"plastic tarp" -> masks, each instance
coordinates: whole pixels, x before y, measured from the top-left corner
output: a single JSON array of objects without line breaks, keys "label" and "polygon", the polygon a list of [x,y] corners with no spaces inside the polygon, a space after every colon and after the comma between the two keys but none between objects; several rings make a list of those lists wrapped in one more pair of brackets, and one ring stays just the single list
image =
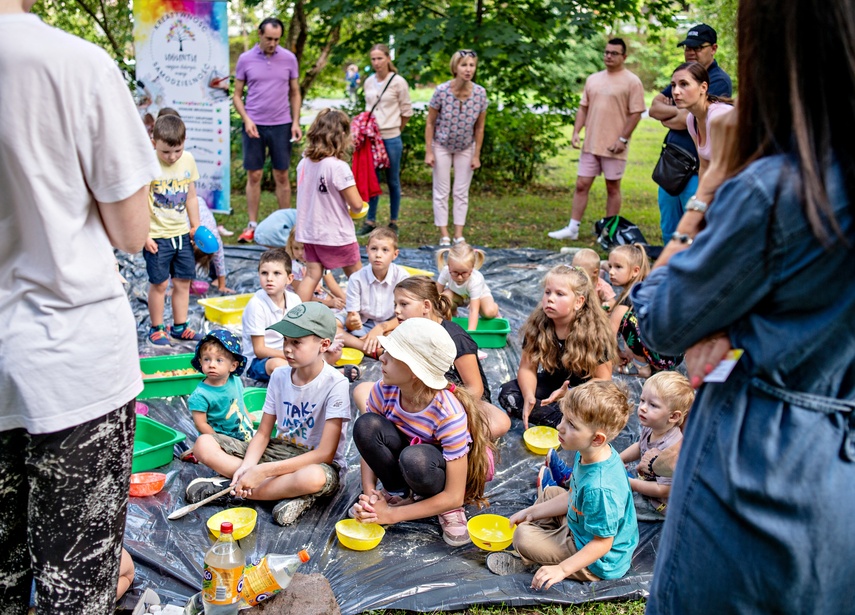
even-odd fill
[{"label": "plastic tarp", "polygon": [[[541,593],[530,588],[531,574],[500,577],[489,572],[484,562],[488,553],[471,544],[456,549],[444,544],[436,518],[391,525],[379,547],[367,552],[350,551],[339,544],[333,528],[361,493],[358,453],[348,437],[348,471],[342,488],[332,499],[320,500],[291,527],[284,528],[272,522],[272,503],[244,502],[259,511],[256,529],[240,543],[249,560],[257,560],[267,553],[295,553],[305,547],[313,557],[301,572],[322,574],[328,579],[344,615],[375,609],[401,609],[413,611],[457,610],[473,604],[535,605],[548,603],[563,604],[645,597],[651,578],[661,525],[639,522],[640,540],[630,572],[621,580],[590,583],[565,581]],[[130,498],[125,543],[137,566],[136,582],[124,605],[132,605],[143,588],[153,588],[166,603],[182,604],[201,588],[202,557],[213,541],[206,528],[206,519],[224,507],[216,505],[203,506],[179,520],[167,521],[167,514],[184,505],[184,487],[194,478],[214,475],[205,467],[175,460],[159,470],[169,475],[164,490],[153,497]],[[540,298],[540,283],[547,270],[558,263],[569,263],[570,257],[542,250],[491,250],[482,271],[512,331],[506,348],[488,350],[484,366],[495,401],[501,384],[514,376],[520,359],[519,329]],[[506,516],[534,502],[536,473],[544,458],[530,453],[522,442],[522,421],[514,420],[511,431],[500,440],[500,455],[494,480],[488,484],[489,512]],[[147,283],[142,256],[120,257],[121,272],[129,281],[128,291],[139,325],[140,355],[193,352],[194,343],[178,343],[164,349],[147,344],[148,315],[145,302]],[[257,262],[261,248],[229,245],[226,250],[229,286],[241,293],[257,290]],[[146,400],[150,417],[184,432],[190,445],[197,434],[184,397]],[[435,271],[433,249],[402,249],[397,263]],[[618,452],[637,439],[640,430],[636,414],[614,444]],[[219,326],[205,320],[202,307],[191,297],[190,324],[206,332]],[[362,381],[379,379],[379,363],[366,358],[362,364]],[[635,377],[619,376],[637,402],[642,383]],[[478,514],[477,507],[468,507],[467,516]],[[165,322],[172,322],[168,304]]]}]

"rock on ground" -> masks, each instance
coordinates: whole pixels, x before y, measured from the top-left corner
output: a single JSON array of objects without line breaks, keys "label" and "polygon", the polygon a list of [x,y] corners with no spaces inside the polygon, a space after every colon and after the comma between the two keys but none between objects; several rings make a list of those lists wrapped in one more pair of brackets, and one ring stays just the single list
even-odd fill
[{"label": "rock on ground", "polygon": [[247,612],[250,613],[264,613],[268,615],[342,615],[328,580],[321,574],[307,574],[296,573],[288,587],[268,601]]}]

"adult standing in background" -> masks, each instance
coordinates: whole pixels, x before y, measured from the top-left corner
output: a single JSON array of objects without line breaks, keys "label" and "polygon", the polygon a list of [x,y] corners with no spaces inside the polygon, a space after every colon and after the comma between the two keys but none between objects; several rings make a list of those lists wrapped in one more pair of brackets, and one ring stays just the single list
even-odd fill
[{"label": "adult standing in background", "polygon": [[[732,84],[729,75],[719,66],[714,57],[717,50],[717,33],[710,25],[699,24],[689,30],[685,39],[677,44],[684,48],[684,62],[696,62],[702,65],[707,71],[709,78],[708,94],[721,97],[732,97]],[[677,108],[673,100],[671,84],[653,98],[649,112],[650,117],[659,121],[669,129],[664,141],[665,144],[673,144],[687,151],[697,159],[697,149],[687,129],[688,110]],[[665,244],[674,232],[690,198],[698,189],[698,174],[694,173],[681,193],[672,196],[662,187],[658,187],[658,202],[660,210],[660,224]]]},{"label": "adult standing in background", "polygon": [[46,25],[29,12],[34,0],[0,0],[0,185],[4,191],[0,204],[0,319],[6,324],[0,349],[0,613],[26,614],[34,579],[37,613],[106,615],[114,611],[132,460],[135,421],[134,398],[144,388],[140,377],[136,323],[118,273],[112,247],[131,253],[141,251],[149,231],[148,191],[150,182],[161,174],[158,161],[124,80],[111,57],[94,45]]},{"label": "adult standing in background", "polygon": [[[685,351],[689,375],[698,392],[685,433],[655,566],[646,613],[796,613],[803,615],[853,612],[852,554],[855,548],[855,339],[850,330],[855,313],[855,129],[855,58],[852,53],[855,11],[851,0],[740,0],[738,18],[739,80],[741,91],[735,110],[712,123],[715,146],[710,165],[698,184],[698,207],[688,209],[650,276],[630,294],[645,342],[659,352]],[[717,382],[700,383],[731,347],[742,350],[741,356]]]},{"label": "adult standing in background", "polygon": [[[236,64],[234,100],[235,109],[243,120],[243,160],[247,175],[246,193],[249,224],[239,237],[241,243],[252,242],[257,224],[264,164],[268,153],[271,159],[279,209],[291,208],[291,190],[289,174],[292,141],[298,141],[303,137],[299,122],[301,103],[298,62],[294,54],[278,45],[285,29],[280,19],[270,17],[263,20],[258,28],[259,43],[250,50],[241,54]],[[242,96],[247,89],[245,104]]]},{"label": "adult standing in background", "polygon": [[450,174],[454,166],[453,204],[454,244],[465,241],[463,234],[468,208],[469,190],[474,170],[480,168],[480,153],[483,142],[487,103],[486,90],[473,82],[477,66],[477,53],[465,48],[454,53],[449,64],[453,79],[438,86],[430,100],[425,132],[426,152],[425,163],[433,168],[433,207],[435,222],[440,231],[440,246],[451,246],[448,230],[448,199],[451,189]]},{"label": "adult standing in background", "polygon": [[[389,158],[389,166],[386,170],[386,178],[389,191],[390,209],[390,220],[389,227],[397,232],[401,197],[400,170],[403,147],[401,133],[413,113],[407,80],[397,74],[397,70],[392,62],[389,47],[383,44],[375,44],[370,51],[370,60],[374,73],[365,80],[363,88],[367,111],[372,111],[380,130],[382,139]],[[368,235],[376,226],[377,207],[379,202],[379,195],[369,198],[369,210],[365,222],[357,235]]]},{"label": "adult standing in background", "polygon": [[574,148],[580,148],[580,130],[585,127],[586,132],[579,163],[570,221],[566,227],[547,234],[554,239],[578,239],[579,227],[587,205],[589,192],[595,178],[602,173],[605,179],[607,192],[606,217],[619,214],[621,206],[621,197],[620,183],[626,167],[629,141],[645,109],[643,85],[637,76],[625,68],[626,54],[626,44],[620,37],[609,40],[604,52],[604,62],[606,69],[588,77],[577,114],[571,143]]}]

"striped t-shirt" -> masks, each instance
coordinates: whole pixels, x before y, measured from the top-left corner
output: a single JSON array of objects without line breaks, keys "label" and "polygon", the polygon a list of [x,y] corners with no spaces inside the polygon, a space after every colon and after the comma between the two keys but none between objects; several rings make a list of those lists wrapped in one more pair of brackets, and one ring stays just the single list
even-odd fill
[{"label": "striped t-shirt", "polygon": [[449,461],[459,458],[468,453],[471,439],[468,427],[468,418],[463,407],[457,398],[447,389],[439,391],[427,407],[416,413],[408,413],[400,406],[400,389],[396,386],[384,386],[381,380],[373,387],[367,403],[367,411],[385,416],[391,422],[409,439],[418,438],[425,444],[441,446],[444,460]]}]

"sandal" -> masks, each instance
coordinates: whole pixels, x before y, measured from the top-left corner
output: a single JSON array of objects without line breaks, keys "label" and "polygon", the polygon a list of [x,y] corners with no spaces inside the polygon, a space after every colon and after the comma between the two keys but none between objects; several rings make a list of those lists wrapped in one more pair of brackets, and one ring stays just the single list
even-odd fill
[{"label": "sandal", "polygon": [[514,551],[502,551],[489,554],[486,559],[486,564],[489,571],[500,576],[532,572],[535,566],[525,564],[518,553]]},{"label": "sandal", "polygon": [[451,238],[448,236],[442,236],[440,240],[438,245],[441,247],[450,247],[451,245]]},{"label": "sandal", "polygon": [[350,364],[346,364],[338,367],[350,383],[353,383],[361,378],[361,369],[356,365]]}]

